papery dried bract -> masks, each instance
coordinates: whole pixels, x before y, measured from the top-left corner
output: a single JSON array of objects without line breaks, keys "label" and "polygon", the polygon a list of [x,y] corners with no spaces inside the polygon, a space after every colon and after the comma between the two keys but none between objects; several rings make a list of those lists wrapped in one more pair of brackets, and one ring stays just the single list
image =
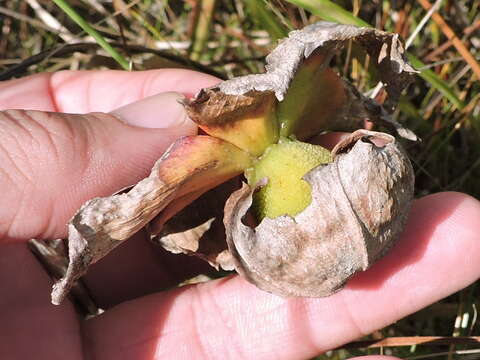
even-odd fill
[{"label": "papery dried bract", "polygon": [[216,187],[202,195],[180,211],[171,212],[168,207],[175,206],[176,201],[172,203],[153,220],[148,227],[148,231],[151,235],[153,241],[172,253],[182,253],[199,257],[203,259],[218,270],[220,267],[225,270],[233,270],[233,263],[225,241],[225,230],[223,222],[224,206],[227,199],[232,193],[240,187],[240,180],[238,176]]},{"label": "papery dried bract", "polygon": [[[415,71],[405,60],[403,47],[397,35],[370,28],[336,24],[327,22],[318,22],[302,29],[290,32],[288,37],[281,40],[279,44],[266,59],[266,73],[242,76],[222,82],[217,86],[202,92],[191,104],[191,116],[195,119],[195,103],[202,104],[202,113],[221,113],[222,118],[228,117],[230,112],[236,112],[236,107],[216,109],[217,102],[212,101],[212,110],[204,106],[212,96],[230,98],[229,103],[235,103],[235,96],[241,97],[253,92],[262,93],[274,93],[279,102],[278,115],[282,136],[294,135],[301,139],[307,139],[325,130],[342,131],[350,131],[364,127],[364,119],[378,122],[395,130],[400,136],[415,140],[415,135],[403,127],[390,116],[402,90],[410,82]],[[330,61],[337,51],[346,45],[350,40],[364,48],[373,60],[372,65],[378,67],[380,79],[386,86],[387,96],[384,107],[380,108],[376,102],[363,96],[353,87],[328,68]],[[248,104],[240,100],[242,113],[248,112]],[[216,122],[212,117],[202,120]],[[253,101],[252,110],[256,106]],[[330,93],[324,89],[331,89]]]},{"label": "papery dried bract", "polygon": [[406,220],[413,194],[414,175],[410,163],[404,152],[391,135],[359,129],[334,149],[334,162],[314,169],[303,177],[312,187],[312,202],[304,211],[295,217],[281,216],[274,219],[265,218],[256,228],[243,224],[252,202],[252,195],[255,190],[246,185],[231,196],[225,207],[225,222],[228,246],[235,259],[236,270],[260,288],[279,295],[316,297],[329,295],[338,290],[355,272],[366,269],[389,249],[400,235]]},{"label": "papery dried bract", "polygon": [[192,201],[203,193],[237,175],[252,163],[250,155],[237,147],[220,139],[207,136],[191,136],[178,139],[155,164],[149,177],[141,181],[126,193],[90,200],[82,206],[69,223],[69,264],[65,276],[55,284],[52,293],[52,302],[59,305],[76,280],[86,272],[89,266],[106,255],[123,241],[129,238],[146,225],[175,199],[182,199],[193,194]]},{"label": "papery dried bract", "polygon": [[277,102],[272,91],[259,92],[253,91],[240,95],[227,95],[216,89],[205,89],[200,92],[194,100],[184,102],[185,108],[190,118],[198,124],[200,128],[210,135],[227,141],[252,154],[257,156],[261,155],[267,146],[277,141],[279,132],[276,116],[276,108]]}]

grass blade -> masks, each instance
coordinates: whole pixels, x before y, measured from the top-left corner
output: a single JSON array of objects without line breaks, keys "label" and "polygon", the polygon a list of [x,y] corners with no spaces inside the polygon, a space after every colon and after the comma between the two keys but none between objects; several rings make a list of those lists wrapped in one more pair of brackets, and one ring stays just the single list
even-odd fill
[{"label": "grass blade", "polygon": [[191,52],[190,56],[192,60],[198,61],[201,57],[207,43],[210,32],[212,21],[213,16],[216,5],[216,0],[202,0],[196,4],[199,7],[195,24],[195,29],[193,34],[192,45],[190,51]]},{"label": "grass blade", "polygon": [[[446,37],[451,40],[454,46],[464,59],[466,63],[468,63],[472,69],[478,80],[480,80],[480,66],[479,64],[463,42],[455,33],[452,29],[438,12],[434,11],[431,17],[440,28]],[[417,0],[424,8],[426,10],[434,9],[428,0]]]},{"label": "grass blade", "polygon": [[258,26],[259,26],[266,30],[272,38],[274,40],[283,38],[287,36],[288,32],[282,24],[278,20],[268,8],[263,0],[246,0],[246,4],[249,12],[254,19]]},{"label": "grass blade", "polygon": [[62,0],[53,0],[57,6],[61,8],[69,17],[87,33],[94,38],[97,43],[106,51],[110,54],[110,56],[114,59],[121,65],[124,70],[130,70],[130,66],[129,62],[108,43],[103,36],[99,33],[72,8],[66,1]]},{"label": "grass blade", "polygon": [[460,99],[459,99],[450,85],[436,75],[432,70],[428,69],[421,69],[426,66],[424,63],[414,56],[410,54],[407,54],[409,60],[413,67],[420,71],[419,76],[421,77],[459,109],[463,109],[465,106],[464,102]]},{"label": "grass blade", "polygon": [[315,15],[320,17],[325,20],[338,23],[354,25],[359,26],[366,26],[370,27],[371,25],[359,18],[355,16],[351,13],[343,8],[339,5],[331,1],[325,0],[286,0],[289,2],[297,6],[301,7]]}]

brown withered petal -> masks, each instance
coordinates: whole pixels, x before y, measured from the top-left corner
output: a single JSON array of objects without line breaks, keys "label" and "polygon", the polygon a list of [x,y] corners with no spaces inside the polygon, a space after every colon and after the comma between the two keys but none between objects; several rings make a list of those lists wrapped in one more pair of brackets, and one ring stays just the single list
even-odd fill
[{"label": "brown withered petal", "polygon": [[[312,117],[306,113],[302,115],[317,123],[309,124],[302,123],[303,128],[296,134],[297,138],[304,139],[317,135],[320,130],[349,131],[364,127],[364,119],[379,122],[393,129],[401,136],[416,141],[415,134],[404,128],[389,115],[398,101],[401,92],[411,80],[416,71],[406,62],[403,48],[398,35],[371,28],[337,24],[322,21],[291,32],[266,58],[266,72],[262,74],[255,74],[243,76],[224,81],[212,88],[201,91],[195,99],[187,104],[187,110],[192,118],[203,125],[218,122],[211,114],[221,114],[221,119],[231,117],[230,112],[234,112],[238,109],[248,113],[248,108],[256,106],[254,102],[250,105],[242,100],[245,95],[257,92],[274,93],[278,101],[288,100],[288,91],[296,75],[303,66],[308,63],[309,57],[316,57],[315,64],[318,68],[312,75],[314,79],[311,93],[311,104],[303,104],[307,112],[312,112]],[[330,61],[337,51],[345,46],[351,40],[364,49],[373,60],[372,65],[377,67],[380,79],[384,84],[388,95],[383,106],[379,106],[376,102],[362,95],[353,87],[328,68]],[[324,92],[324,88],[335,89],[335,94],[317,96],[316,92]],[[217,98],[222,98],[222,103],[226,101],[232,106],[225,107],[218,103]],[[293,99],[297,103],[305,99]],[[316,84],[322,88],[315,88]]]},{"label": "brown withered petal", "polygon": [[386,84],[388,93],[397,100],[401,91],[411,80],[411,74],[417,72],[404,60],[404,51],[398,35],[371,28],[339,24],[321,21],[299,30],[290,32],[287,38],[281,40],[279,44],[266,58],[266,74],[248,75],[221,82],[218,87],[224,94],[235,95],[243,94],[252,90],[263,91],[273,91],[281,102],[288,90],[289,85],[303,59],[308,58],[312,53],[320,48],[324,49],[325,59],[324,64],[328,64],[331,58],[335,55],[335,51],[343,47],[351,40],[361,45],[374,60],[380,69],[380,80]]},{"label": "brown withered petal", "polygon": [[194,121],[209,135],[223,139],[255,155],[261,155],[267,146],[278,140],[278,127],[275,115],[276,100],[273,92],[267,91],[263,92],[253,91],[240,95],[232,96],[226,95],[217,89],[203,89],[193,101],[187,100],[183,102],[188,116]]},{"label": "brown withered petal", "polygon": [[153,241],[172,253],[182,253],[199,257],[203,259],[218,270],[220,267],[225,270],[233,270],[233,263],[225,241],[225,230],[223,222],[224,206],[227,199],[241,184],[240,177],[236,177],[208,191],[181,210],[177,209],[169,210],[176,205],[177,200],[168,206],[149,224],[148,229]]},{"label": "brown withered petal", "polygon": [[95,198],[84,204],[71,220],[68,226],[69,234],[68,244],[69,248],[69,264],[65,276],[53,286],[52,303],[59,304],[79,277],[85,273],[89,266],[100,259],[147,224],[174,199],[183,197],[193,192],[199,196],[204,192],[242,173],[251,161],[250,155],[233,145],[222,140],[207,136],[189,136],[178,139],[155,164],[150,175],[138,183],[129,192],[102,198]]},{"label": "brown withered petal", "polygon": [[[39,261],[44,267],[49,275],[55,279],[59,279],[65,275],[68,265],[68,251],[65,243],[63,239],[45,240],[30,239],[27,244],[30,249],[35,255]],[[79,313],[86,317],[95,316],[100,314],[101,310],[95,303],[88,290],[82,282],[78,281],[71,289],[71,298]]]},{"label": "brown withered petal", "polygon": [[355,272],[365,270],[386,252],[398,238],[406,221],[413,194],[414,175],[410,162],[395,138],[387,134],[358,129],[335,148],[333,163],[317,167],[303,177],[312,186],[312,202],[304,211],[295,217],[281,216],[274,219],[265,218],[255,227],[243,224],[252,202],[253,189],[246,184],[228,199],[225,209],[225,223],[228,246],[235,260],[236,270],[257,286],[267,291],[284,296],[297,296],[316,297],[327,296],[340,289]]}]

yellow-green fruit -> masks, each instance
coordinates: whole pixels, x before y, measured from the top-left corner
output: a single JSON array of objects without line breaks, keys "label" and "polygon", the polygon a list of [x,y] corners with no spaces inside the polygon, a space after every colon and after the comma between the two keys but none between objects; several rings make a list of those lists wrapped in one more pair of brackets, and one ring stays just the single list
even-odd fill
[{"label": "yellow-green fruit", "polygon": [[315,167],[332,160],[330,152],[323,147],[283,138],[278,144],[271,145],[264,153],[253,168],[248,169],[245,173],[250,186],[254,186],[259,181],[264,178],[269,179],[267,184],[254,194],[253,205],[259,221],[265,217],[274,218],[284,214],[295,216],[306,208],[311,203],[311,187],[306,181],[302,180],[302,176]]}]

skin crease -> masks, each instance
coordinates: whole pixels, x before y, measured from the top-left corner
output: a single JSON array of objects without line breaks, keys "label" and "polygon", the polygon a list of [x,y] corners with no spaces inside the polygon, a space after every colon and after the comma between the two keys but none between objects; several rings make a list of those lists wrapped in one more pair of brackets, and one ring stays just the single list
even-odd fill
[{"label": "skin crease", "polygon": [[[405,232],[392,251],[369,270],[354,277],[343,290],[327,298],[317,299],[285,299],[261,291],[237,276],[167,291],[159,291],[179,277],[178,268],[198,269],[199,265],[189,258],[167,255],[138,239],[131,239],[91,268],[86,281],[96,301],[108,310],[102,315],[87,321],[80,320],[69,300],[57,307],[50,304],[49,297],[52,282],[25,245],[29,237],[52,238],[65,236],[65,223],[85,200],[93,196],[105,195],[137,181],[147,174],[152,164],[176,137],[194,132],[194,128],[175,112],[176,101],[162,95],[144,108],[140,105],[124,106],[160,92],[174,91],[192,96],[199,88],[214,85],[218,80],[208,76],[184,70],[158,70],[134,73],[113,71],[65,72],[38,75],[0,83],[0,110],[14,108],[74,113],[107,112],[123,107],[115,113],[122,118],[123,123],[109,115],[46,115],[42,113],[0,113],[0,186],[5,189],[0,208],[0,288],[4,290],[0,299],[0,358],[5,359],[193,359],[305,359],[341,345],[389,324],[467,286],[479,278],[480,244],[478,240],[480,205],[476,199],[460,193],[439,193],[416,200]],[[333,136],[324,140],[332,144]]]}]

